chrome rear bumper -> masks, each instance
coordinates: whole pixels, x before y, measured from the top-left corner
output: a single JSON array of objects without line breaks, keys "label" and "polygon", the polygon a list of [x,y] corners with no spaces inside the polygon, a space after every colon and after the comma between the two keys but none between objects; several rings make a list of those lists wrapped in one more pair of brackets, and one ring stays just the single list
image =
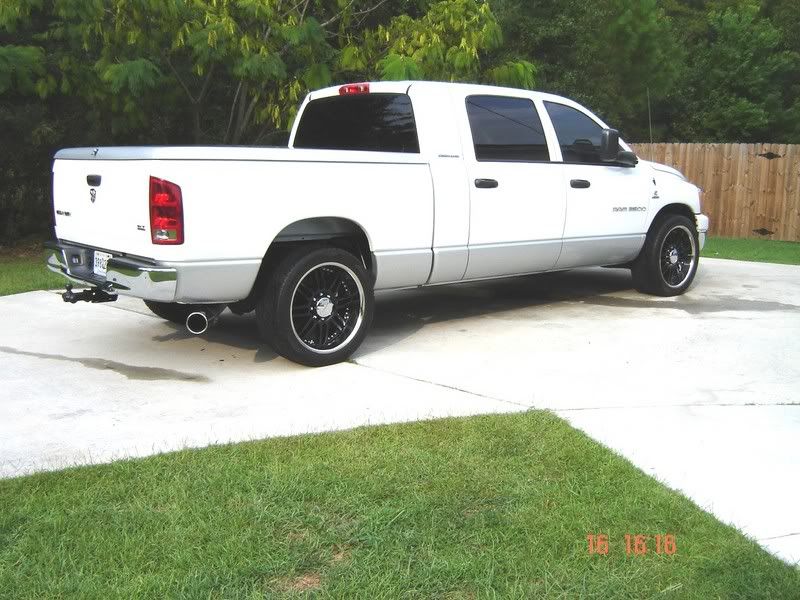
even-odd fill
[{"label": "chrome rear bumper", "polygon": [[161,266],[141,259],[124,256],[114,256],[108,260],[106,277],[100,276],[93,273],[94,248],[81,246],[57,241],[46,243],[46,264],[49,269],[79,284],[98,286],[109,292],[162,302],[175,302],[177,286],[177,269]]}]

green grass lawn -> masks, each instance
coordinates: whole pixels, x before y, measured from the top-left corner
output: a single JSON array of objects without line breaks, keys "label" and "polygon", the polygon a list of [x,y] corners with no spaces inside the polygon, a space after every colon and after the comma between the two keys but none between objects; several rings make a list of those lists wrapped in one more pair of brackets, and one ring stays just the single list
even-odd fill
[{"label": "green grass lawn", "polygon": [[706,244],[700,256],[749,261],[798,265],[800,261],[800,243],[758,239],[745,239],[712,237],[707,239]]},{"label": "green grass lawn", "polygon": [[49,271],[45,266],[43,252],[32,253],[28,251],[20,254],[0,254],[0,296],[36,290],[45,289],[63,288],[67,282],[64,278]]},{"label": "green grass lawn", "polygon": [[[11,598],[265,598],[307,594],[321,598],[797,598],[800,594],[800,571],[777,560],[750,541],[551,414],[539,411],[515,415],[443,420],[216,447],[0,481],[0,596]],[[673,555],[657,554],[652,536],[646,556],[626,556],[624,534],[674,534],[678,551]],[[611,548],[607,556],[588,554],[586,535],[608,534]],[[641,444],[676,442],[659,436],[641,436]]]}]

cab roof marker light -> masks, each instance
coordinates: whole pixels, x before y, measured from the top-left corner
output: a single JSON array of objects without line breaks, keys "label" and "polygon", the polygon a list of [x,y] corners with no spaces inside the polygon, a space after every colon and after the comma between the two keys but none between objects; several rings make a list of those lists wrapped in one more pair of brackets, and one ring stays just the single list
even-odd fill
[{"label": "cab roof marker light", "polygon": [[343,86],[339,88],[339,94],[342,95],[370,94],[370,83],[357,83],[355,84],[348,84]]}]

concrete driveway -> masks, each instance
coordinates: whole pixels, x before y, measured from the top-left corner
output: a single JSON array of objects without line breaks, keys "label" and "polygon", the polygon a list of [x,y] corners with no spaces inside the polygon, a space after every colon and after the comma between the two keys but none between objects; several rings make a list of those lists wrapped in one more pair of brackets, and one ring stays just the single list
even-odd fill
[{"label": "concrete driveway", "polygon": [[385,294],[379,297],[375,329],[350,363],[315,371],[288,363],[257,343],[254,319],[227,314],[207,337],[195,338],[151,315],[140,302],[127,299],[107,305],[66,305],[52,292],[39,292],[0,298],[0,476],[143,455],[190,446],[445,416],[549,409],[729,523],[733,524],[791,563],[800,560],[800,360],[800,267],[705,259],[691,292],[674,300],[648,297],[632,291],[627,271],[592,269],[509,280]]}]

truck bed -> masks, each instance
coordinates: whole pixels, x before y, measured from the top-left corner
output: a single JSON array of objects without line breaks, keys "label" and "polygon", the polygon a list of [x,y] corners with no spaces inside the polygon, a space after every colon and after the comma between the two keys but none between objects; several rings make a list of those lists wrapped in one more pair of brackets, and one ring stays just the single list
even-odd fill
[{"label": "truck bed", "polygon": [[[321,216],[348,219],[371,233],[370,243],[377,260],[385,260],[388,268],[383,271],[391,280],[395,258],[406,253],[416,258],[403,266],[418,283],[425,283],[430,272],[433,229],[433,187],[429,165],[418,155],[277,148],[214,147],[106,147],[65,149],[56,154],[53,170],[56,238],[116,255],[143,257],[166,265],[181,264],[189,273],[193,264],[208,274],[216,267],[230,289],[226,296],[248,293],[267,247],[285,228],[304,219]],[[149,177],[165,179],[180,186],[183,199],[185,242],[179,245],[154,245],[151,240],[149,205]],[[194,283],[186,282],[179,285],[177,301],[195,300]],[[231,268],[237,273],[235,282],[230,281]],[[211,297],[204,300],[231,300],[236,299]]]}]

